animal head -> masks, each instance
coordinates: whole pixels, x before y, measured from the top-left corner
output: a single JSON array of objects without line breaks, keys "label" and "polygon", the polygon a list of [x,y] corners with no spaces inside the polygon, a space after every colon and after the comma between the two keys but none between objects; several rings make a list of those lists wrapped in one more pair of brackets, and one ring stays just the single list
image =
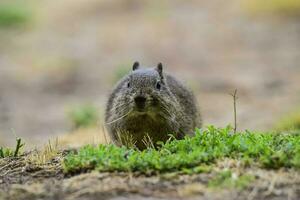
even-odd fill
[{"label": "animal head", "polygon": [[[119,83],[120,90],[122,95],[118,96],[118,104],[126,110],[136,114],[156,114],[164,109],[165,109],[166,101],[170,101],[170,92],[165,80],[165,76],[163,70],[163,65],[160,63],[153,68],[147,68],[141,67],[139,63],[135,62],[132,67],[132,71],[121,81]],[[119,102],[126,102],[126,106],[121,106],[123,104]],[[116,109],[118,106],[116,104]]]}]

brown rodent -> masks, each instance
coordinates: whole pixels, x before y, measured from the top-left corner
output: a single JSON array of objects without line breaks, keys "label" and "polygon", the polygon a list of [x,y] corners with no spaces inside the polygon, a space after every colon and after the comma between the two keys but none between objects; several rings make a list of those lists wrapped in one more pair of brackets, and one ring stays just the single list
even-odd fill
[{"label": "brown rodent", "polygon": [[155,68],[140,68],[139,62],[134,62],[132,71],[118,82],[110,95],[106,106],[105,121],[106,127],[110,135],[114,141],[120,141],[126,133],[126,138],[131,138],[139,149],[143,149],[146,147],[144,143],[146,136],[151,139],[154,145],[158,141],[166,142],[170,138],[170,134],[174,135],[176,139],[180,139],[187,135],[193,134],[195,127],[200,127],[201,123],[200,116],[195,98],[192,92],[188,89],[174,77],[163,72],[163,67],[160,62]]}]

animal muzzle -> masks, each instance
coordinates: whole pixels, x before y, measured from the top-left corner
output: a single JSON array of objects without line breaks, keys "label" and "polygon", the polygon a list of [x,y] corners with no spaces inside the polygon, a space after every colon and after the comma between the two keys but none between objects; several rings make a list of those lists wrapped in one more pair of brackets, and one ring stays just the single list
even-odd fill
[{"label": "animal muzzle", "polygon": [[147,101],[146,97],[142,96],[138,96],[134,98],[134,100],[136,107],[140,110],[141,110],[145,109],[146,105],[146,99]]}]

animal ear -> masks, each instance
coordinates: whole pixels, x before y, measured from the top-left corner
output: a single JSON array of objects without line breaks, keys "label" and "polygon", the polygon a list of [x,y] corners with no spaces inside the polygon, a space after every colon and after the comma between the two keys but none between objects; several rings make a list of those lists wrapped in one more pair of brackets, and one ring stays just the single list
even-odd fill
[{"label": "animal ear", "polygon": [[163,79],[163,67],[162,63],[159,63],[157,66],[156,70],[157,70],[161,78]]},{"label": "animal ear", "polygon": [[136,61],[136,63],[135,61],[132,67],[133,71],[139,68],[140,65],[139,62]]}]

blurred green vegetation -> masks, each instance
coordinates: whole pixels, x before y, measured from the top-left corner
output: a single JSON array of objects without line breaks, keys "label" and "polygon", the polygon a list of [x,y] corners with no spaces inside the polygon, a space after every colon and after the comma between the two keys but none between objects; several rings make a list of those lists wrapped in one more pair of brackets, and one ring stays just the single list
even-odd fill
[{"label": "blurred green vegetation", "polygon": [[244,0],[244,5],[248,11],[249,10],[251,13],[258,14],[271,14],[287,16],[296,16],[300,17],[300,1],[298,0]]},{"label": "blurred green vegetation", "polygon": [[0,28],[15,27],[23,25],[29,22],[32,18],[32,13],[28,6],[28,5],[20,3],[20,4],[15,1],[13,1],[9,3],[0,3]]},{"label": "blurred green vegetation", "polygon": [[147,18],[148,17],[150,19],[155,21],[158,20],[166,19],[170,14],[171,13],[170,8],[170,2],[164,1],[160,1],[154,0],[156,1],[151,0],[153,1],[145,1],[145,10],[144,12]]},{"label": "blurred green vegetation", "polygon": [[255,177],[250,175],[245,175],[237,176],[235,177],[233,173],[229,170],[225,170],[220,172],[214,177],[214,178],[209,181],[208,185],[209,187],[218,188],[234,188],[243,189],[247,187],[251,182],[255,180]]},{"label": "blurred green vegetation", "polygon": [[11,157],[15,157],[19,156],[21,149],[25,146],[25,142],[24,144],[21,138],[16,138],[16,145],[14,150],[10,148],[0,147],[0,158]]},{"label": "blurred green vegetation", "polygon": [[287,131],[300,130],[300,109],[296,109],[296,110],[288,114],[280,119],[275,126],[275,130],[280,131]]},{"label": "blurred green vegetation", "polygon": [[83,128],[89,127],[96,126],[99,119],[99,114],[96,107],[90,104],[85,104],[83,105],[78,105],[69,110],[67,114],[69,120],[72,124],[72,126],[74,129]]},{"label": "blurred green vegetation", "polygon": [[131,64],[132,65],[128,64],[122,64],[118,66],[114,71],[113,77],[112,79],[113,83],[115,83],[119,81],[121,79],[127,74],[130,72],[131,68],[129,66],[133,65]]}]

